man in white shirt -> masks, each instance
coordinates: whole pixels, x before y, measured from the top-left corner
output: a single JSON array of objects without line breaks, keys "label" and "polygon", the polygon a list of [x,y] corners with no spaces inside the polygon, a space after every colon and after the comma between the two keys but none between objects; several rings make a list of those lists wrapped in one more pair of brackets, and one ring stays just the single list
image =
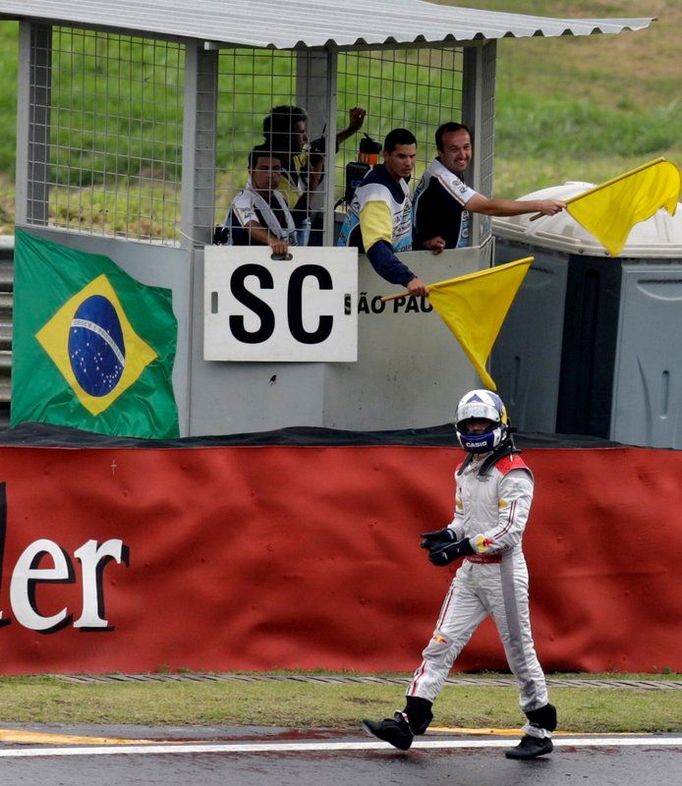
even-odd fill
[{"label": "man in white shirt", "polygon": [[528,200],[489,199],[472,189],[461,179],[472,158],[472,143],[470,131],[464,124],[449,122],[438,127],[435,136],[438,155],[426,170],[416,189],[413,202],[413,250],[427,249],[438,255],[445,249],[470,246],[469,229],[469,214],[473,212],[491,216],[514,216],[532,212],[553,215],[566,208],[565,203],[556,199]]},{"label": "man in white shirt", "polygon": [[269,245],[274,255],[286,255],[289,245],[296,245],[296,229],[292,215],[285,198],[278,189],[282,176],[282,168],[280,159],[270,151],[267,145],[258,145],[249,153],[249,179],[246,186],[233,199],[224,224],[228,231],[231,245]]}]

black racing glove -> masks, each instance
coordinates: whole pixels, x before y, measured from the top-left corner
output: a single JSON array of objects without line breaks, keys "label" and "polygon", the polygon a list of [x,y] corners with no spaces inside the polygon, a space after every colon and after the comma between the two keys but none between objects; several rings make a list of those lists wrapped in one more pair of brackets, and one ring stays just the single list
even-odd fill
[{"label": "black racing glove", "polygon": [[469,555],[474,554],[474,550],[471,546],[468,537],[455,542],[445,544],[437,548],[432,549],[429,554],[429,559],[432,564],[436,566],[446,566],[458,558]]},{"label": "black racing glove", "polygon": [[447,527],[440,530],[423,533],[421,533],[422,539],[419,546],[430,551],[455,541],[456,536],[453,530]]}]

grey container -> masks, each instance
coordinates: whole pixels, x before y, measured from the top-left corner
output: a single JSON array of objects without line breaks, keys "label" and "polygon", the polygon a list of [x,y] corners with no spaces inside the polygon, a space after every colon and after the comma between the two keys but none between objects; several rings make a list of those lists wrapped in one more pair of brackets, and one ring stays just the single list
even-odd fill
[{"label": "grey container", "polygon": [[[508,407],[513,424],[521,431],[584,434],[642,446],[682,448],[682,209],[672,217],[664,210],[633,228],[623,252],[615,259],[567,213],[531,221],[529,215],[493,220],[496,265],[529,255],[536,257],[501,331],[491,357],[491,372]],[[592,187],[591,183],[573,182],[528,194],[521,199],[552,198],[567,199]]]}]

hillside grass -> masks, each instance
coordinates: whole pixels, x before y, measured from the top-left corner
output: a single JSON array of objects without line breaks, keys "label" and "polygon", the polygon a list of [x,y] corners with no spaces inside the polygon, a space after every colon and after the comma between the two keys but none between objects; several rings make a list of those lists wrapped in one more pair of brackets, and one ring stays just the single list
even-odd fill
[{"label": "hillside grass", "polygon": [[682,24],[682,4],[677,0],[643,0],[635,2],[616,2],[612,0],[551,0],[469,0],[460,3],[448,0],[445,4],[499,11],[572,18],[658,18],[647,30],[610,35],[553,39],[505,39],[498,42],[496,122],[495,194],[512,198],[546,186],[576,180],[598,183],[661,155],[682,165],[682,48],[678,39]]}]

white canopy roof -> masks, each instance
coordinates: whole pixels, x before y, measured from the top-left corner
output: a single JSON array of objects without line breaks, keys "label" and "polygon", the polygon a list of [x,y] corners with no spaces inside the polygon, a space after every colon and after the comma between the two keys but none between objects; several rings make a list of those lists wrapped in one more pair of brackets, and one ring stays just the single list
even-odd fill
[{"label": "white canopy roof", "polygon": [[452,44],[509,37],[522,38],[538,36],[551,37],[569,35],[582,36],[644,29],[650,25],[652,18],[576,19],[554,18],[478,10],[437,4],[423,0],[241,0],[202,0],[198,3],[182,0],[15,0],[0,0],[0,19],[21,19],[94,28],[114,29],[133,34],[151,33],[177,38],[198,39],[218,45],[241,45],[282,49],[331,45],[343,48],[366,44],[379,45],[448,42]]}]

